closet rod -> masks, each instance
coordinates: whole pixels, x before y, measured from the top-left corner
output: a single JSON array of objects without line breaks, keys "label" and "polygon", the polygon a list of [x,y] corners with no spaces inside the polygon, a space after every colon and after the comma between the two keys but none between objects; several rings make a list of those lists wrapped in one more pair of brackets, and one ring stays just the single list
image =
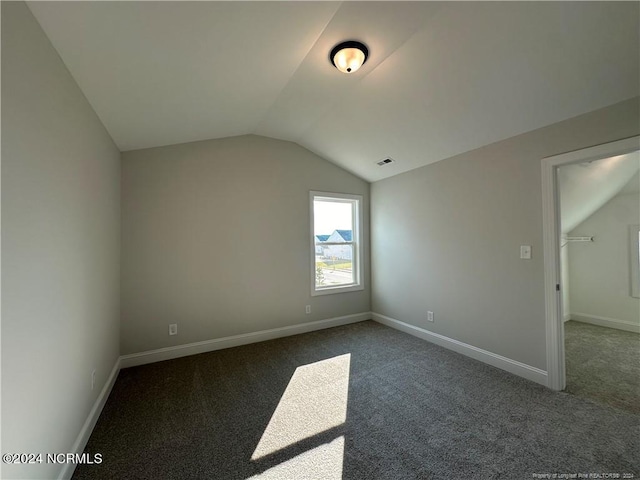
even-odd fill
[{"label": "closet rod", "polygon": [[594,236],[568,236],[563,239],[569,242],[593,242],[594,240]]}]

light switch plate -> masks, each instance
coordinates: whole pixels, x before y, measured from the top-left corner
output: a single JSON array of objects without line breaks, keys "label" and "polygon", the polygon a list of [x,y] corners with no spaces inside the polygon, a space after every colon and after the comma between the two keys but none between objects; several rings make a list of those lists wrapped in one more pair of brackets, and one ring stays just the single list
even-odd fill
[{"label": "light switch plate", "polygon": [[529,245],[521,245],[520,248],[520,259],[531,259],[531,246]]}]

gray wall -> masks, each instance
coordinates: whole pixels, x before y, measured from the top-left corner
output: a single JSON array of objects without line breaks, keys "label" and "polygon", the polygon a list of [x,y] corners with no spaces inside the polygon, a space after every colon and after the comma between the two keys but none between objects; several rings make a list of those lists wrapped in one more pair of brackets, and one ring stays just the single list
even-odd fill
[{"label": "gray wall", "polygon": [[[2,452],[69,452],[119,355],[119,293],[120,153],[24,3],[20,2],[2,2],[2,349]],[[55,478],[61,466],[44,463],[29,465],[2,465],[2,478]],[[91,391],[91,372],[96,368],[96,387]]]},{"label": "gray wall", "polygon": [[[370,311],[370,301],[368,248],[368,202],[369,184],[295,144],[253,135],[126,152],[122,156],[123,187],[122,340],[122,353],[126,354]],[[310,189],[364,195],[365,291],[310,297],[310,226],[308,198]],[[178,323],[178,336],[167,336],[170,323]],[[312,305],[312,314],[305,315],[305,305]]]},{"label": "gray wall", "polygon": [[640,325],[640,299],[630,296],[630,275],[629,226],[640,224],[640,195],[636,194],[617,195],[583,222],[569,234],[573,236],[595,236],[594,242],[570,243],[569,266],[571,315],[583,315],[607,318],[624,322],[634,325]]},{"label": "gray wall", "polygon": [[[541,158],[635,135],[640,132],[638,119],[639,103],[636,98],[619,104],[500,142],[388,179],[372,184],[371,239],[373,311],[542,369],[546,369],[545,322],[542,233]],[[520,244],[532,245],[532,260],[519,260]],[[427,309],[435,312],[435,323],[426,322]]]}]

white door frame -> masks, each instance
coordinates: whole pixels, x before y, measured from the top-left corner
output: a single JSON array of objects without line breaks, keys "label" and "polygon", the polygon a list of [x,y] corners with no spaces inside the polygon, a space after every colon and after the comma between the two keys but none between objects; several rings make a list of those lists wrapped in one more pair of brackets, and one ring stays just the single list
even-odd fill
[{"label": "white door frame", "polygon": [[563,390],[566,386],[564,340],[560,267],[560,214],[559,195],[557,183],[557,171],[559,166],[602,159],[631,152],[640,149],[640,136],[635,136],[626,139],[549,157],[542,159],[543,239],[545,290],[547,367],[547,386],[554,390]]}]

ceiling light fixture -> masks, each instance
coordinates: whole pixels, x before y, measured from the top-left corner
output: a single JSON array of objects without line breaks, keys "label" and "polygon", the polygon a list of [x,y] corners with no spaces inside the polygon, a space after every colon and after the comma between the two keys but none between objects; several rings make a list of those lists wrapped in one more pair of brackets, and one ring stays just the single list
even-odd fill
[{"label": "ceiling light fixture", "polygon": [[330,59],[333,65],[339,70],[344,73],[353,73],[359,69],[366,61],[368,57],[368,49],[363,43],[356,41],[345,41],[335,46],[330,53]]}]

